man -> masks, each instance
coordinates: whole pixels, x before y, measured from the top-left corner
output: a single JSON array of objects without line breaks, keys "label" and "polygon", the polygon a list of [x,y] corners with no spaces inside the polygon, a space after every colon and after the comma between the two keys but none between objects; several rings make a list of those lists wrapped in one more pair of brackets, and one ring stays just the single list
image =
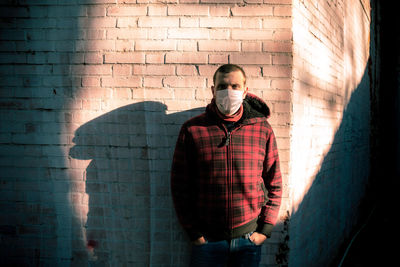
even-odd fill
[{"label": "man", "polygon": [[213,98],[204,113],[185,122],[182,127],[176,145],[171,174],[171,190],[178,219],[193,243],[192,249],[191,266],[258,266],[261,255],[261,246],[271,234],[272,227],[276,222],[281,201],[281,178],[277,148],[274,134],[267,120],[270,114],[268,106],[259,98],[249,93],[246,85],[246,74],[240,66],[227,64],[218,68],[214,75],[212,90]]}]

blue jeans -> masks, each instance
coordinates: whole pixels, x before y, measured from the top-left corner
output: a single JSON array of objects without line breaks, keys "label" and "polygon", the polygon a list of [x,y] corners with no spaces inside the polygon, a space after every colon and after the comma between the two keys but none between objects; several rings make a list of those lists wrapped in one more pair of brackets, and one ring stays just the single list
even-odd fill
[{"label": "blue jeans", "polygon": [[215,241],[217,242],[208,241],[202,245],[192,245],[192,253],[190,265],[192,267],[198,267],[202,266],[207,267],[222,267],[227,266],[231,267],[235,266],[250,267],[258,267],[261,257],[261,247],[254,244],[249,238],[252,233],[249,233],[244,236],[228,241],[229,240]]}]

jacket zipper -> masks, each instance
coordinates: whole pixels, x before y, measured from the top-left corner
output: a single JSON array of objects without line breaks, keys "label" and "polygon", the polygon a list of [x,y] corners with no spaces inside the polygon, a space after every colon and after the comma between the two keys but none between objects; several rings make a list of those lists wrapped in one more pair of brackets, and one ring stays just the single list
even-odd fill
[{"label": "jacket zipper", "polygon": [[232,132],[237,130],[242,127],[240,126],[239,126],[230,131],[229,132],[225,125],[223,125],[224,130],[225,129],[226,134],[225,141],[224,139],[220,147],[224,146],[226,147],[227,159],[227,165],[228,173],[227,177],[228,187],[228,216],[227,214],[228,220],[228,226],[230,231],[232,231],[233,227],[233,217],[232,210],[233,196],[232,192],[233,188],[233,171],[232,167],[233,167],[231,151],[231,144]]},{"label": "jacket zipper", "polygon": [[233,222],[232,205],[232,201],[233,203],[232,196],[232,190],[233,184],[232,186],[233,181],[232,172],[232,162],[230,145],[231,131],[227,131],[227,135],[226,137],[225,144],[227,156],[227,170],[228,194],[228,224],[229,230],[232,230],[232,225],[233,227],[232,220]]}]

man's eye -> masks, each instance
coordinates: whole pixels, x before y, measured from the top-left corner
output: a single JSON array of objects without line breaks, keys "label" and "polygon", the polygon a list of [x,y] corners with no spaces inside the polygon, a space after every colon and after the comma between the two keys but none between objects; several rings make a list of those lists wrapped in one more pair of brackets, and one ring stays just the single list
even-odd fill
[{"label": "man's eye", "polygon": [[227,87],[227,85],[225,84],[220,84],[218,87],[218,89],[226,89]]}]

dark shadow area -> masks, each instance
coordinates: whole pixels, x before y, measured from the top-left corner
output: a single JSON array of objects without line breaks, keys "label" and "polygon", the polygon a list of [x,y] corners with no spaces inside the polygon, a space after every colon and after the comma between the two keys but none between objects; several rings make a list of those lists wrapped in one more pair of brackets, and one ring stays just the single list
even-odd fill
[{"label": "dark shadow area", "polygon": [[360,83],[352,94],[344,111],[341,123],[335,135],[330,149],[323,160],[311,186],[299,206],[297,211],[292,214],[290,222],[289,262],[294,266],[328,266],[335,258],[342,243],[345,242],[356,223],[360,213],[361,203],[364,198],[369,180],[369,139],[370,129],[369,77],[367,68]]},{"label": "dark shadow area", "polygon": [[185,253],[179,251],[179,242],[185,243],[185,237],[176,220],[170,196],[170,167],[177,137],[181,124],[191,117],[199,114],[205,109],[197,109],[166,115],[166,105],[158,102],[146,101],[118,108],[86,123],[77,129],[73,141],[76,145],[70,149],[70,156],[75,159],[91,160],[84,175],[87,198],[87,219],[85,224],[81,226],[88,252],[86,258],[76,254],[73,259],[81,259],[73,264],[84,264],[88,261],[97,266],[122,266],[127,264],[134,266],[151,266],[155,264],[164,264],[168,266],[178,266],[184,262]]},{"label": "dark shadow area", "polygon": [[0,3],[0,165],[0,266],[58,266],[68,265],[71,261],[71,241],[74,237],[71,226],[74,222],[73,212],[71,208],[70,189],[77,184],[70,180],[68,164],[65,151],[68,146],[68,133],[66,129],[71,121],[65,105],[73,99],[73,89],[77,83],[70,73],[70,66],[77,63],[75,56],[75,43],[79,38],[78,18],[81,14],[82,8],[76,1],[61,1],[5,0]]},{"label": "dark shadow area", "polygon": [[379,266],[396,266],[398,251],[395,242],[400,238],[400,231],[397,225],[397,210],[400,169],[399,129],[400,117],[400,29],[392,25],[399,25],[400,19],[395,9],[386,1],[371,1],[373,26],[371,31],[373,43],[376,53],[376,59],[372,61],[374,65],[371,72],[374,78],[374,84],[371,88],[371,112],[372,116],[371,121],[372,126],[371,141],[371,182],[370,197],[374,205],[365,205],[369,209],[364,212],[364,217],[352,233],[351,237],[342,249],[341,258],[336,261],[344,267]]}]

